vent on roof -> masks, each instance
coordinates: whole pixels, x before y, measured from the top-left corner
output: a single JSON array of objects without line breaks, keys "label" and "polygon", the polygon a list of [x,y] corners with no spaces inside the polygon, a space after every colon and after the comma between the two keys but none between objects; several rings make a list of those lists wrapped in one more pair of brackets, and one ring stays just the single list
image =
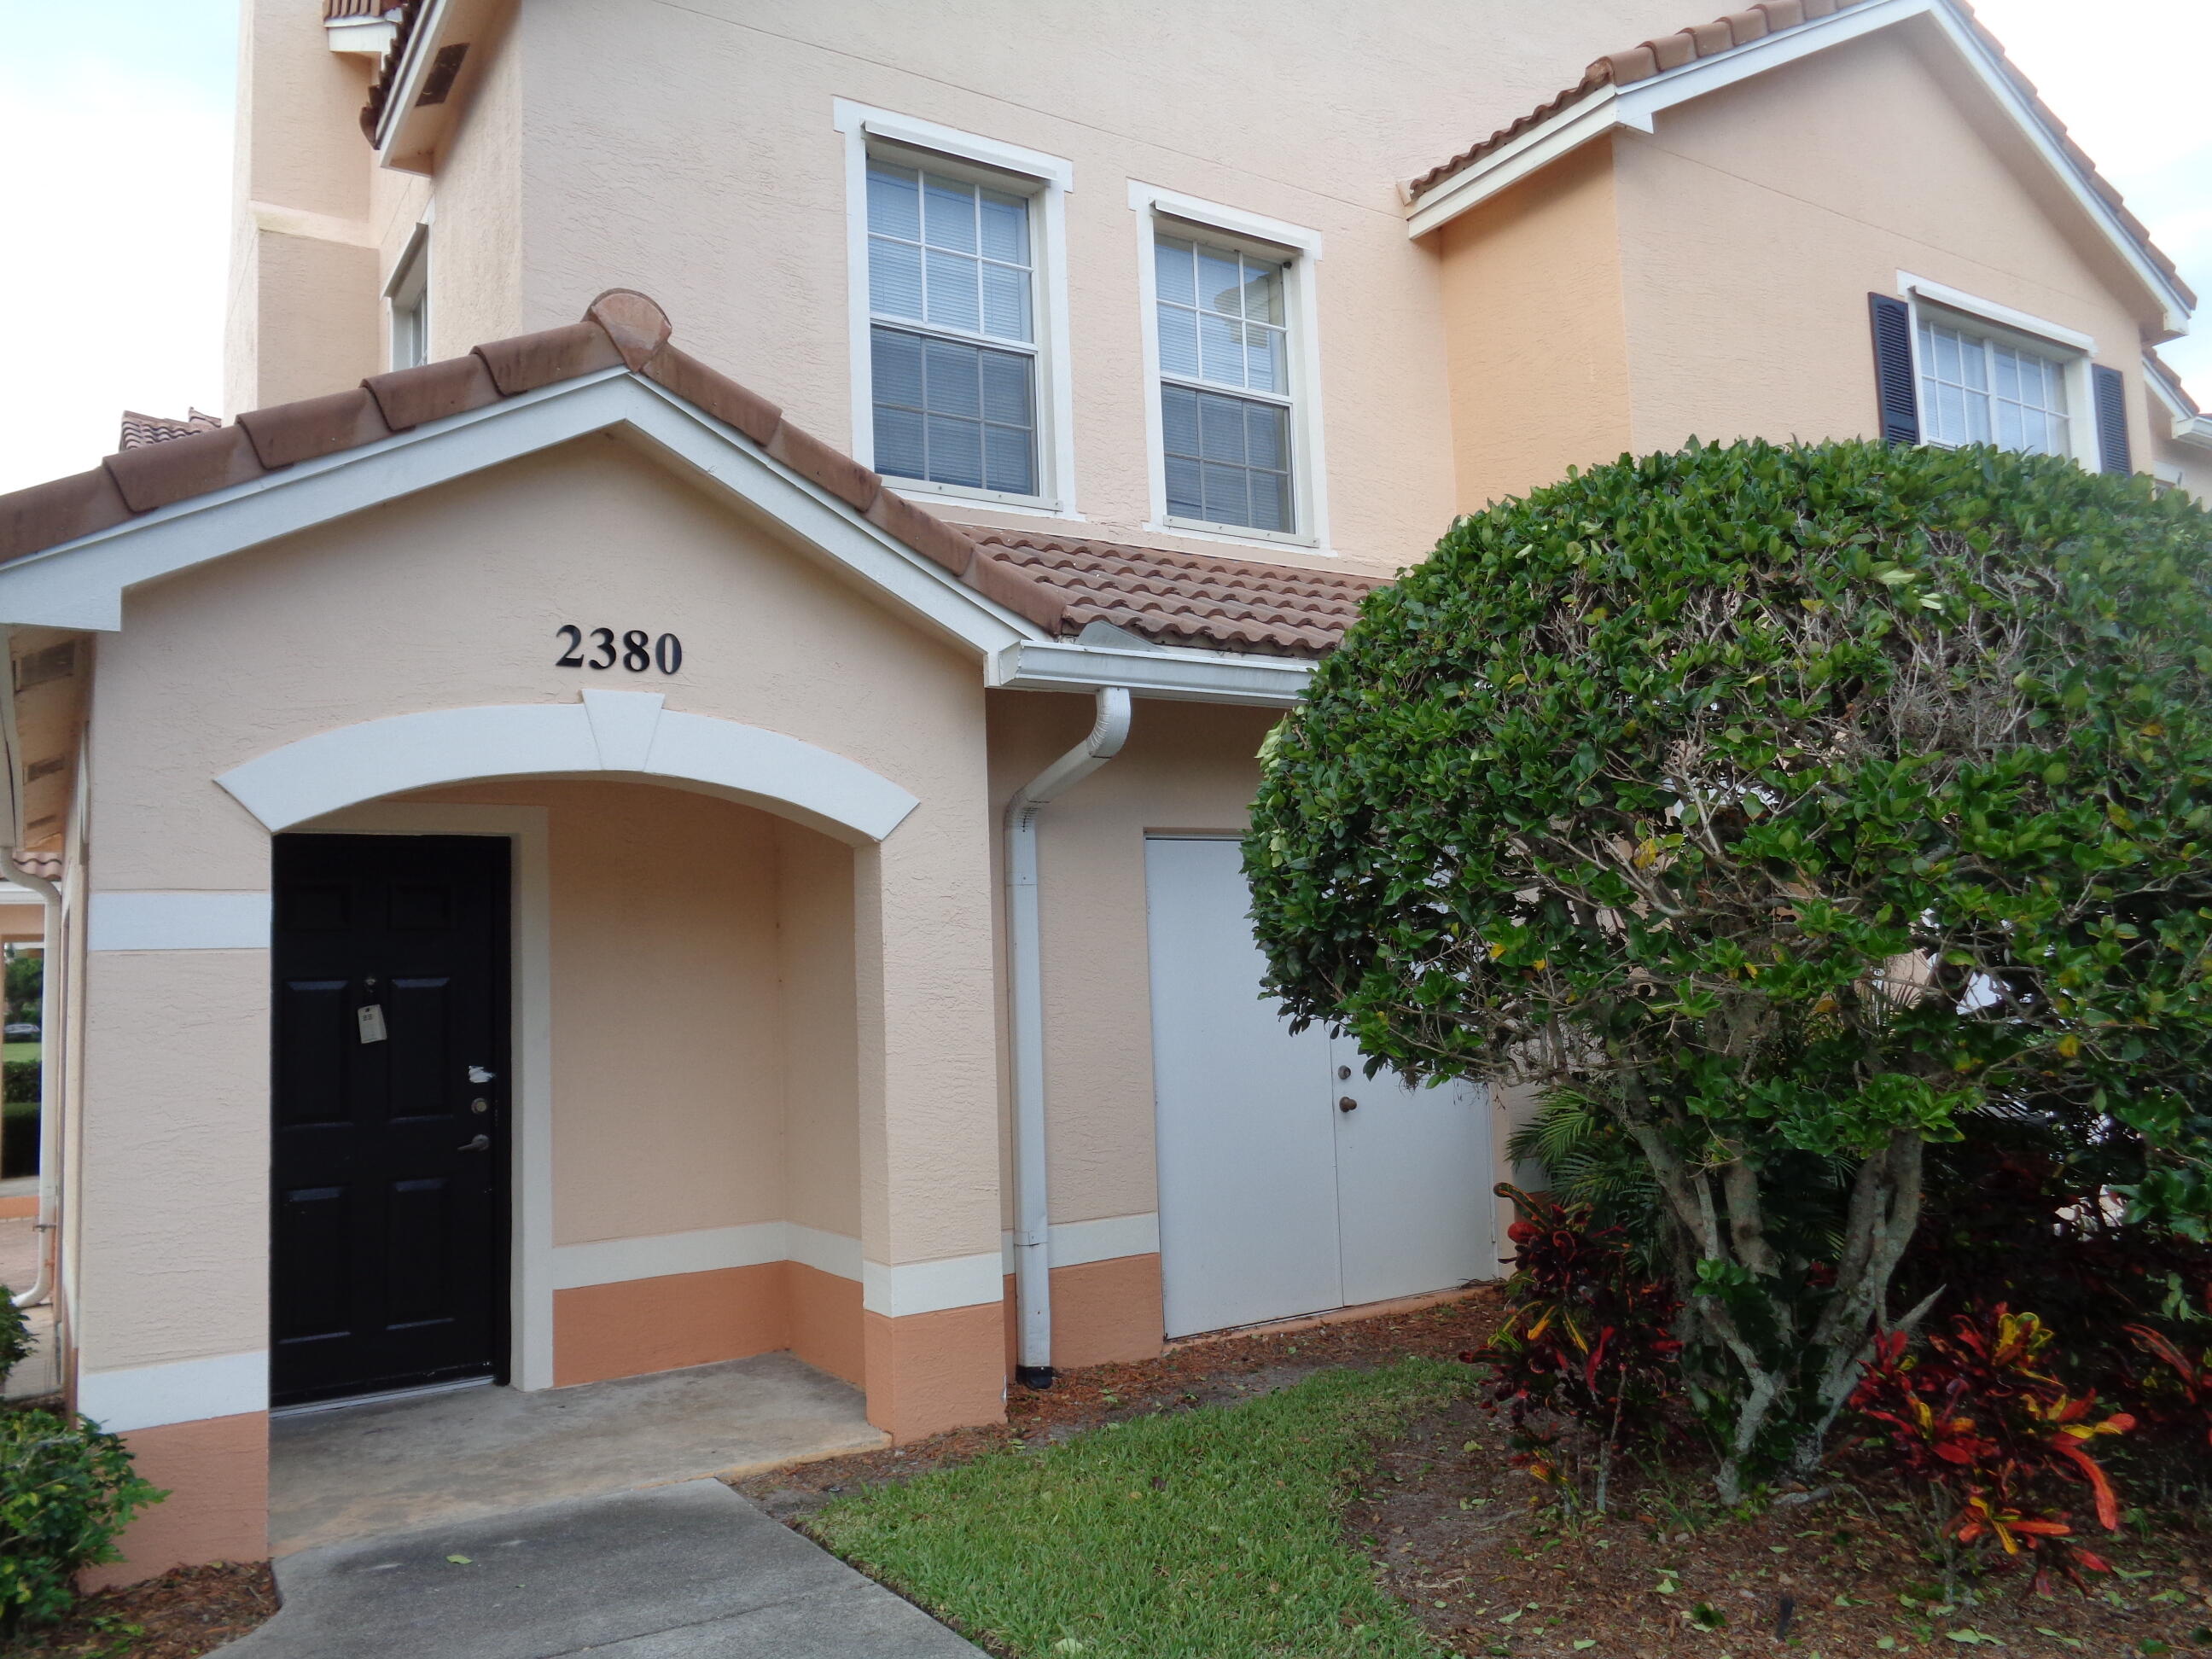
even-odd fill
[{"label": "vent on roof", "polygon": [[129,451],[221,427],[221,418],[191,408],[184,419],[151,416],[127,410],[122,414],[118,451]]}]

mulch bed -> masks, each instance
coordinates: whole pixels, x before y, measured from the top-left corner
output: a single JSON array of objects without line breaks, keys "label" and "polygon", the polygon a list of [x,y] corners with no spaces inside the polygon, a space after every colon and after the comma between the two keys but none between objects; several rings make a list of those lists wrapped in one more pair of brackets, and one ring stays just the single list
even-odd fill
[{"label": "mulch bed", "polygon": [[2118,1570],[2112,1577],[2090,1577],[2087,1596],[2060,1581],[2050,1598],[2030,1595],[2027,1574],[1999,1572],[1947,1596],[1941,1571],[1923,1558],[1924,1524],[1887,1508],[1899,1494],[1844,1481],[1809,1503],[1799,1492],[1748,1522],[1717,1516],[1705,1507],[1699,1468],[1688,1462],[1667,1486],[1631,1489],[1608,1519],[1569,1528],[1532,1504],[1534,1483],[1509,1464],[1501,1425],[1469,1401],[1427,1420],[1384,1451],[1366,1492],[1346,1512],[1346,1528],[1435,1637],[1460,1654],[1539,1659],[1651,1659],[1795,1652],[1832,1659],[1881,1659],[1882,1655],[1999,1651],[2015,1659],[2121,1659],[2212,1651],[2212,1538],[2181,1530],[2148,1540],[2096,1539],[2093,1547]]},{"label": "mulch bed", "polygon": [[1293,1329],[1267,1330],[1179,1346],[1152,1360],[1062,1371],[1050,1390],[1009,1388],[1006,1425],[952,1431],[894,1449],[854,1455],[739,1478],[731,1485],[781,1520],[798,1521],[842,1493],[896,1481],[1016,1443],[1059,1440],[1107,1422],[1164,1410],[1224,1403],[1287,1387],[1322,1369],[1380,1366],[1411,1354],[1448,1358],[1485,1342],[1503,1315],[1498,1291],[1484,1286],[1455,1301],[1405,1313]]},{"label": "mulch bed", "polygon": [[273,1577],[267,1564],[212,1565],[179,1569],[138,1584],[83,1597],[65,1622],[21,1636],[0,1648],[0,1659],[27,1659],[28,1656],[66,1656],[77,1659],[195,1659],[246,1634],[274,1614],[278,1607]]}]

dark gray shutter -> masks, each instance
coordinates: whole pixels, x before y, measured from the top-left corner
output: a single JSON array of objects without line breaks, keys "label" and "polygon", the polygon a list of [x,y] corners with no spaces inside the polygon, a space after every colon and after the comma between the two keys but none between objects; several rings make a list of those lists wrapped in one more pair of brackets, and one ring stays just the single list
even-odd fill
[{"label": "dark gray shutter", "polygon": [[1909,305],[1896,297],[1871,293],[1869,296],[1882,439],[1889,443],[1911,445],[1921,441],[1911,353],[1911,317]]},{"label": "dark gray shutter", "polygon": [[2100,470],[2106,473],[2126,474],[2132,471],[2126,405],[2125,381],[2120,370],[2103,366],[2092,366]]}]

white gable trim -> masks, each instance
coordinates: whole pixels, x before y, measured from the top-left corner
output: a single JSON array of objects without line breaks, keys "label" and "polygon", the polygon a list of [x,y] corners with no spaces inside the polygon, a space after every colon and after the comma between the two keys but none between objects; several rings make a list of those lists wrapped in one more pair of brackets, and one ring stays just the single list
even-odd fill
[{"label": "white gable trim", "polygon": [[2197,447],[2212,448],[2212,417],[2195,412],[2177,395],[2160,367],[2146,357],[2142,365],[2142,379],[2167,414],[2172,440]]},{"label": "white gable trim", "polygon": [[799,822],[850,843],[881,842],[920,804],[913,793],[858,763],[790,736],[726,720],[665,709],[663,693],[586,691],[576,703],[481,706],[429,711],[356,723],[296,740],[221,774],[216,781],[273,833],[367,801],[428,787],[522,775],[574,776],[614,771],[703,787]]},{"label": "white gable trim", "polygon": [[100,630],[121,629],[124,596],[131,587],[596,432],[619,431],[642,441],[665,459],[713,482],[725,496],[782,526],[801,545],[861,576],[935,631],[983,657],[1042,633],[1033,623],[992,603],[815,484],[775,462],[727,426],[644,379],[617,368],[522,394],[135,517],[106,530],[26,556],[0,568],[0,623]]},{"label": "white gable trim", "polygon": [[1946,36],[2053,173],[2160,305],[2168,331],[2185,332],[2191,308],[2185,294],[2150,258],[1984,45],[1945,0],[1874,0],[1627,85],[1601,87],[1419,194],[1407,207],[1408,235],[1423,236],[1588,142],[1622,128],[1650,133],[1658,112],[1914,17],[1927,16]]}]

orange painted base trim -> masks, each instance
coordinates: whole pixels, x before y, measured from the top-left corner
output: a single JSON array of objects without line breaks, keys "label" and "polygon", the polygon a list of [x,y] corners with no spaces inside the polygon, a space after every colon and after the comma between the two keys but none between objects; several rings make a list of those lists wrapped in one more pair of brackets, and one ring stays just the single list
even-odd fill
[{"label": "orange painted base trim", "polygon": [[1054,1268],[1051,1273],[1053,1357],[1055,1367],[1076,1368],[1109,1363],[1139,1362],[1156,1358],[1164,1348],[1163,1294],[1159,1255],[1153,1253]]},{"label": "orange painted base trim", "polygon": [[[1133,1363],[1156,1358],[1165,1347],[1160,1259],[1157,1252],[1054,1268],[1051,1274],[1053,1361],[1055,1368],[1073,1368],[1109,1363]],[[1005,1362],[1009,1377],[1018,1365],[1019,1317],[1016,1279],[1005,1277]]]},{"label": "orange painted base trim", "polygon": [[997,1423],[1005,1420],[1004,1304],[988,1303],[894,1319],[869,1310],[862,1314],[868,1419],[901,1444],[956,1428]]},{"label": "orange painted base trim", "polygon": [[39,1212],[39,1200],[35,1193],[0,1197],[0,1219],[35,1218]]},{"label": "orange painted base trim", "polygon": [[134,1457],[137,1473],[171,1495],[140,1513],[118,1540],[124,1560],[88,1569],[80,1576],[80,1586],[88,1591],[136,1583],[176,1567],[217,1561],[249,1562],[268,1559],[268,1418],[264,1412],[129,1431],[122,1437]]},{"label": "orange painted base trim", "polygon": [[741,1358],[788,1346],[789,1310],[785,1263],[779,1263],[677,1274],[557,1291],[554,1294],[556,1387],[647,1374]]},{"label": "orange painted base trim", "polygon": [[790,1350],[801,1360],[856,1386],[865,1386],[865,1358],[862,1329],[862,1286],[859,1282],[829,1273],[799,1262],[784,1262],[787,1278]]}]

